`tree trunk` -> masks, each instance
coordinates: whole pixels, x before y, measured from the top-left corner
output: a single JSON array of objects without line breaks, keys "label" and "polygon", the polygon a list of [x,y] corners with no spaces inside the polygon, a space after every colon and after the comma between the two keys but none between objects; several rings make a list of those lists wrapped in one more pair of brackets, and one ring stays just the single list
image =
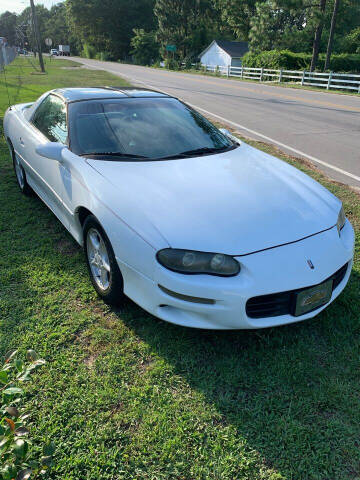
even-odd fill
[{"label": "tree trunk", "polygon": [[327,50],[326,59],[324,69],[325,72],[330,66],[330,62],[332,50],[334,35],[334,33],[336,25],[337,15],[340,3],[340,0],[335,0],[333,12],[331,22],[331,24],[329,36]]},{"label": "tree trunk", "polygon": [[310,70],[311,72],[315,70],[318,60],[319,51],[324,21],[324,15],[326,4],[326,0],[320,0],[320,4],[319,5],[321,17],[318,25],[316,29],[315,34],[313,45],[313,52]]}]

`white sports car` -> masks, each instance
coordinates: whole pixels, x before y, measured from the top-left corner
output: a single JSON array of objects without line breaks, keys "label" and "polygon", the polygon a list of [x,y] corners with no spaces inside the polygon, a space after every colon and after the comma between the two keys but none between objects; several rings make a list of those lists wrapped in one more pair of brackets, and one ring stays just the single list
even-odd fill
[{"label": "white sports car", "polygon": [[150,313],[166,321],[185,326],[215,329],[261,328],[285,324],[313,317],[333,301],[345,287],[351,273],[355,234],[344,214],[341,202],[317,182],[288,164],[239,141],[225,130],[219,130],[197,112],[177,99],[151,90],[130,88],[103,87],[57,89],[43,95],[35,103],[15,105],[7,110],[4,121],[4,131],[11,153],[20,190],[25,194],[35,191],[84,249],[91,279],[98,294],[107,302],[119,304],[125,294]]}]

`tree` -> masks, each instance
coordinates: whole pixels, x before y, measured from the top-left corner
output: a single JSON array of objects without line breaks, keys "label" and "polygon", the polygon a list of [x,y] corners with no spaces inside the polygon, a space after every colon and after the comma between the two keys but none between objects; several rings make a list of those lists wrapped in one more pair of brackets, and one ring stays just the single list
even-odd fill
[{"label": "tree", "polygon": [[216,23],[219,16],[218,11],[214,10],[211,0],[156,0],[155,7],[155,13],[158,23],[158,38],[162,45],[162,50],[164,54],[166,44],[174,44],[177,48],[177,56],[182,59],[188,57],[197,56],[206,45],[214,38],[213,34],[216,29]]},{"label": "tree", "polygon": [[313,52],[310,69],[311,72],[315,70],[318,61],[322,32],[324,24],[324,16],[326,5],[326,0],[320,0],[319,7],[319,18],[318,23],[316,27],[313,45]]},{"label": "tree", "polygon": [[[17,18],[18,24],[22,26],[32,49],[36,52],[36,45],[35,34],[33,26],[32,16],[30,7],[26,7],[23,11]],[[49,17],[49,10],[40,4],[35,6],[37,18],[40,34],[40,38],[41,42],[44,42],[45,36],[44,37],[45,27]]]},{"label": "tree", "polygon": [[138,0],[135,2],[131,0],[66,0],[67,17],[74,33],[80,38],[83,44],[89,44],[97,52],[108,52],[110,57],[114,59],[125,58],[129,55],[130,47],[130,43],[134,28],[142,28],[149,31],[154,29],[155,23],[154,15],[153,11],[154,7],[154,0]]},{"label": "tree", "polygon": [[16,31],[17,15],[6,10],[0,17],[0,35],[6,38],[9,45],[16,45]]},{"label": "tree", "polygon": [[350,53],[360,53],[360,27],[353,29],[348,35],[344,37],[342,45],[344,50]]},{"label": "tree", "polygon": [[[53,42],[53,47],[56,48],[60,44],[69,44],[71,48],[73,52],[76,41],[71,34],[66,15],[66,8],[64,3],[60,3],[55,5],[50,9],[48,17],[44,25],[43,35],[43,39],[47,38],[51,38]],[[44,45],[44,50],[49,48]]]},{"label": "tree", "polygon": [[256,14],[257,9],[264,0],[215,0],[215,5],[219,11],[222,21],[221,30],[226,32],[226,26],[236,38],[243,40],[248,40],[251,27],[251,21]]},{"label": "tree", "polygon": [[266,50],[271,50],[276,47],[276,43],[278,38],[284,30],[285,23],[284,12],[279,9],[271,2],[267,2],[263,3],[257,3],[254,17],[250,21],[251,28],[249,34],[251,52],[256,53]]},{"label": "tree", "polygon": [[340,0],[335,0],[334,5],[333,13],[332,15],[331,24],[328,42],[326,57],[324,69],[325,70],[329,69],[332,50],[334,35],[335,31],[336,21],[338,11],[340,3]]},{"label": "tree", "polygon": [[134,34],[135,34],[131,40],[132,51],[131,52],[134,56],[136,63],[144,65],[149,65],[158,59],[159,53],[159,45],[157,41],[155,32],[145,32],[144,29],[134,29]]},{"label": "tree", "polygon": [[255,53],[266,50],[279,49],[288,49],[290,44],[296,50],[300,44],[302,48],[306,48],[308,40],[305,39],[303,34],[306,23],[307,8],[303,1],[293,0],[294,1],[282,0],[266,0],[268,1],[256,3],[256,8],[255,13],[250,21],[251,28],[249,33],[250,45],[251,51]]}]

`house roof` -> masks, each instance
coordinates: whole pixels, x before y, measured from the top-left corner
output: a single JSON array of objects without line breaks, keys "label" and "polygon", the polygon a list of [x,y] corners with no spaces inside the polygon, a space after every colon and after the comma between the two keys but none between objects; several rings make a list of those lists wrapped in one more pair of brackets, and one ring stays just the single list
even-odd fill
[{"label": "house roof", "polygon": [[241,57],[246,53],[249,51],[248,42],[242,41],[232,41],[220,40],[216,40],[216,42],[220,48],[221,48],[225,51],[232,57]]},{"label": "house roof", "polygon": [[237,41],[217,40],[213,40],[211,43],[204,51],[200,53],[199,58],[215,43],[223,50],[227,53],[233,58],[241,57],[249,51],[248,42],[244,41]]}]

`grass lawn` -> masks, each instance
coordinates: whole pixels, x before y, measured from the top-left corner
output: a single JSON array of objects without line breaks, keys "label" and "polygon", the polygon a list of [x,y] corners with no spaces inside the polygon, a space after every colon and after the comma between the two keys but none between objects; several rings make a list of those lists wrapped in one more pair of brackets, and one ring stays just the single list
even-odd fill
[{"label": "grass lawn", "polygon": [[[1,137],[0,153],[0,355],[14,347],[35,349],[49,363],[35,374],[27,389],[32,431],[37,442],[50,438],[56,443],[55,465],[48,478],[60,480],[176,479],[259,480],[360,480],[360,270],[358,242],[354,270],[349,284],[339,299],[315,319],[286,327],[257,331],[217,332],[192,330],[167,324],[151,316],[129,300],[120,310],[111,310],[96,297],[89,280],[82,251],[38,197],[27,198],[19,194],[5,142]],[[122,84],[120,79],[104,72],[79,68],[64,60],[47,61],[47,75],[35,75],[27,59],[18,59],[6,69],[11,103],[35,100],[41,93],[54,87],[76,85]],[[285,159],[315,177],[343,200],[346,213],[353,223],[359,241],[360,221],[360,196],[344,186],[332,182],[304,163],[281,155]],[[0,81],[0,114],[2,118],[8,102],[6,88]],[[278,155],[272,147],[252,142],[259,147]]]}]

